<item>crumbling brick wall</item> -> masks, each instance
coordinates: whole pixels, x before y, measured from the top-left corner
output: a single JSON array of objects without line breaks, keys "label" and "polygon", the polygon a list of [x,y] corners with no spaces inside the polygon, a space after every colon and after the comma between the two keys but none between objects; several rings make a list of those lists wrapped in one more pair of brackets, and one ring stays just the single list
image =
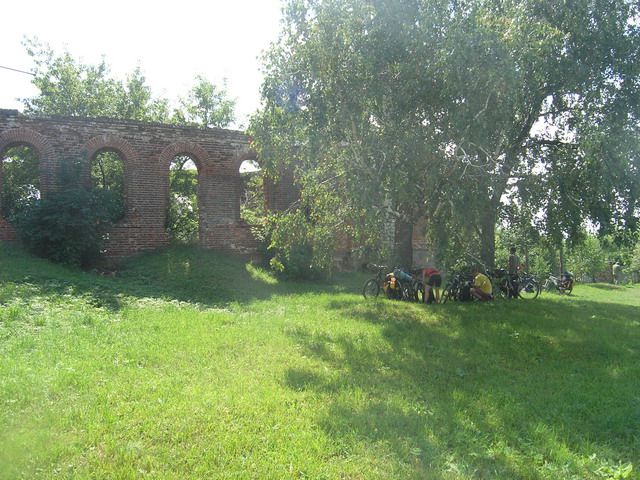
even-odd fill
[{"label": "crumbling brick wall", "polygon": [[[0,110],[0,159],[12,146],[27,145],[34,149],[39,156],[41,194],[45,196],[56,190],[60,163],[79,158],[83,165],[83,176],[88,179],[90,175],[90,163],[97,153],[108,150],[117,152],[124,164],[125,195],[125,215],[110,231],[106,248],[108,257],[118,259],[143,251],[168,245],[168,239],[165,227],[169,196],[169,166],[175,155],[189,155],[198,166],[198,203],[200,215],[200,246],[241,254],[254,254],[257,246],[248,226],[240,219],[241,182],[239,168],[244,160],[256,158],[249,148],[249,138],[241,132],[223,129],[202,129],[132,121],[95,118],[25,116],[14,110]],[[15,233],[7,221],[0,217],[0,240],[14,240]],[[0,191],[2,188],[2,166],[0,161]]]}]

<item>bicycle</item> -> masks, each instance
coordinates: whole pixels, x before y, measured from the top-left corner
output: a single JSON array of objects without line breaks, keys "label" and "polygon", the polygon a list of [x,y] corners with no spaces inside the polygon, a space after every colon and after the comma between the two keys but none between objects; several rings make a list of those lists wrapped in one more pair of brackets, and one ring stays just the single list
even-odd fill
[{"label": "bicycle", "polygon": [[486,274],[490,279],[492,284],[494,297],[509,298],[513,298],[513,292],[516,291],[514,283],[512,279],[505,269],[495,269],[493,270],[487,270]]},{"label": "bicycle", "polygon": [[[393,270],[393,275],[400,284],[400,288],[402,293],[401,299],[407,301],[424,301],[424,285],[417,275],[422,272],[418,270],[409,273],[399,268]],[[422,294],[422,298],[420,298],[420,294]]]},{"label": "bicycle", "polygon": [[573,275],[569,272],[564,272],[560,277],[556,277],[551,273],[549,273],[544,285],[544,289],[549,292],[552,291],[556,291],[561,294],[567,293],[565,294],[570,295],[573,289],[574,283]]},{"label": "bicycle", "polygon": [[530,274],[523,272],[518,277],[508,274],[505,269],[497,269],[487,273],[492,282],[494,296],[499,296],[506,299],[517,298],[528,300],[535,299],[540,294],[541,288],[539,282]]},{"label": "bicycle", "polygon": [[533,299],[537,298],[541,291],[541,287],[539,283],[535,278],[535,277],[525,272],[518,279],[517,289],[518,297],[524,299]]},{"label": "bicycle", "polygon": [[[489,278],[492,288],[492,298],[500,298],[509,299],[517,296],[518,280],[509,275],[507,270],[501,268],[489,269],[486,264],[476,257],[467,253],[463,255],[471,264],[479,266],[481,272]],[[473,275],[465,277],[469,281],[469,285],[473,284]]]},{"label": "bicycle", "polygon": [[375,269],[377,272],[375,277],[368,280],[364,284],[362,293],[365,299],[377,298],[382,290],[388,299],[397,300],[407,299],[410,294],[404,283],[400,281],[394,273],[383,273],[389,270],[389,267],[372,264],[366,267],[371,270]]},{"label": "bicycle", "polygon": [[425,287],[423,283],[417,276],[417,274],[413,274],[413,280],[410,284],[410,287],[406,289],[408,300],[423,303],[425,300],[424,296],[425,294]]},{"label": "bicycle", "polygon": [[464,301],[471,300],[470,290],[472,279],[469,275],[458,273],[452,275],[445,285],[441,298],[441,303],[444,304],[448,301]]},{"label": "bicycle", "polygon": [[376,277],[370,279],[365,282],[362,292],[365,299],[377,298],[383,286],[386,277],[384,273],[387,269],[386,267],[377,265],[368,265],[367,268],[377,270]]}]

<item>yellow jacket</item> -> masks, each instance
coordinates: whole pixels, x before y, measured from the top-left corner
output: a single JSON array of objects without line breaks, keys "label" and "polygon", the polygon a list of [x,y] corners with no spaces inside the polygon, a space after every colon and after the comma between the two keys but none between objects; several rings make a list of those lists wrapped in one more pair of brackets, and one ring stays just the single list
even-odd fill
[{"label": "yellow jacket", "polygon": [[490,279],[485,275],[481,273],[477,273],[474,279],[473,283],[473,287],[480,289],[484,293],[490,295],[492,294],[492,287]]}]

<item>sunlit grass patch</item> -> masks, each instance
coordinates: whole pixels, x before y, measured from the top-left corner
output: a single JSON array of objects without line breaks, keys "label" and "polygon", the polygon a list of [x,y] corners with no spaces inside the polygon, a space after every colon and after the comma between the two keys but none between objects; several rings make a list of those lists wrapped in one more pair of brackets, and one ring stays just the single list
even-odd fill
[{"label": "sunlit grass patch", "polygon": [[637,320],[640,292],[637,288],[610,289],[579,285],[572,296],[545,295],[535,301],[427,306],[382,300],[367,303],[360,295],[361,276],[342,276],[333,284],[294,283],[279,281],[258,267],[197,249],[176,249],[138,258],[112,278],[74,271],[36,260],[3,245],[0,255],[0,446],[0,478],[454,478],[633,478],[640,464],[640,420],[638,404],[640,325]]}]

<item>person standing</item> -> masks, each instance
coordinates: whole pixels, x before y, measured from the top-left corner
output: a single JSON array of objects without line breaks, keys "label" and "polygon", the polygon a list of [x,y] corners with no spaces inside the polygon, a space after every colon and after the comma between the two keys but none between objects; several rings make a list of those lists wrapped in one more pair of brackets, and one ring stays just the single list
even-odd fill
[{"label": "person standing", "polygon": [[612,267],[612,271],[613,281],[615,285],[618,285],[622,283],[622,265],[618,262],[620,261],[616,261],[613,265]]}]

